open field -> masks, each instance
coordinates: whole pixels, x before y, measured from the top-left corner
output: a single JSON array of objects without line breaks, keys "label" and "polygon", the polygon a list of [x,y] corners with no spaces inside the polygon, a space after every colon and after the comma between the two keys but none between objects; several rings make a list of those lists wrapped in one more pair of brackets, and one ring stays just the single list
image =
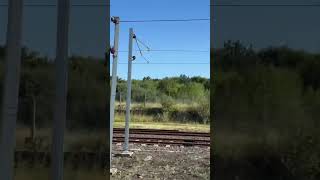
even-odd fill
[{"label": "open field", "polygon": [[[210,132],[210,124],[204,124],[187,122],[183,123],[177,122],[173,120],[158,121],[154,120],[154,116],[140,115],[131,115],[130,124],[130,128],[140,128],[159,129],[178,130],[185,131],[206,132]],[[125,115],[123,114],[116,114],[115,117],[114,127],[117,128],[123,128],[125,124]]]}]

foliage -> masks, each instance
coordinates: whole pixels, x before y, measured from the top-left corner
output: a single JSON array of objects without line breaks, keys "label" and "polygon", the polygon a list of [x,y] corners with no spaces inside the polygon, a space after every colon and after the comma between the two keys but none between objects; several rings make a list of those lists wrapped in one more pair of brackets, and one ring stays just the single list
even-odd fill
[{"label": "foliage", "polygon": [[174,104],[174,103],[173,99],[169,96],[163,95],[161,99],[161,103],[163,110],[167,112],[171,110]]},{"label": "foliage", "polygon": [[[216,129],[222,131],[224,130],[231,134],[245,134],[260,143],[253,143],[254,148],[260,147],[266,149],[270,152],[276,152],[276,156],[281,160],[285,159],[286,168],[298,179],[319,179],[320,170],[319,165],[320,158],[318,143],[320,139],[318,130],[319,126],[320,83],[319,79],[320,75],[320,58],[319,54],[296,50],[285,47],[271,47],[254,51],[238,42],[227,42],[224,48],[217,49],[210,55],[214,60],[214,64],[212,68],[214,79],[211,84],[214,94],[213,100],[214,112],[214,127],[220,127]],[[230,145],[238,152],[241,147],[237,145]],[[249,152],[244,150],[240,153],[245,154]],[[221,147],[218,141],[216,147]],[[218,152],[223,152],[228,149],[223,149]],[[261,151],[255,150],[255,154]]]},{"label": "foliage", "polygon": [[[86,127],[89,128],[102,128],[106,127],[106,121],[107,113],[106,108],[107,102],[106,70],[103,64],[103,60],[91,57],[83,57],[74,55],[69,58],[68,86],[67,103],[67,128],[70,129]],[[53,116],[53,108],[55,92],[55,80],[54,61],[40,55],[36,52],[24,47],[22,50],[22,59],[21,78],[20,82],[18,123],[29,126],[32,119],[32,98],[35,98],[37,102],[37,127],[50,127]],[[187,77],[185,74],[178,77],[168,77],[161,79],[154,79],[150,77],[145,77],[141,80],[132,79],[132,102],[140,104],[141,108],[144,103],[158,103],[163,105],[163,111],[167,114],[154,114],[155,117],[160,116],[162,120],[168,120],[172,118],[170,114],[174,105],[183,103],[197,102],[204,92],[209,90],[209,79],[201,77]],[[121,96],[122,104],[125,104],[127,89],[127,81],[118,77],[116,98],[118,102]],[[3,61],[0,61],[0,76],[2,80],[4,74]],[[0,46],[0,59],[4,58],[4,48]],[[0,85],[0,93],[2,90],[2,82]]]}]

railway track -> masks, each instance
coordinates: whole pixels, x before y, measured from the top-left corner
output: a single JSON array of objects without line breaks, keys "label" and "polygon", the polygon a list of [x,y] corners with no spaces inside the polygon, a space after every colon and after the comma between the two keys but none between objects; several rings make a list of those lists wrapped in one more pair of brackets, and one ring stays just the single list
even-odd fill
[{"label": "railway track", "polygon": [[[172,145],[195,146],[210,146],[210,134],[208,133],[196,132],[186,132],[175,130],[168,130],[146,129],[130,129],[130,134],[129,141],[130,143],[149,144],[155,144]],[[116,128],[115,127],[114,132],[113,142],[118,143],[123,143],[124,141],[124,129],[122,128]]]},{"label": "railway track", "polygon": [[[181,136],[185,136],[202,137],[206,137],[210,138],[210,133],[198,132],[187,132],[176,130],[168,130],[150,129],[131,129],[129,130],[130,134],[142,134],[159,135],[164,135]],[[120,133],[124,134],[124,129],[122,128],[114,128],[113,132],[116,134],[120,134]]]}]

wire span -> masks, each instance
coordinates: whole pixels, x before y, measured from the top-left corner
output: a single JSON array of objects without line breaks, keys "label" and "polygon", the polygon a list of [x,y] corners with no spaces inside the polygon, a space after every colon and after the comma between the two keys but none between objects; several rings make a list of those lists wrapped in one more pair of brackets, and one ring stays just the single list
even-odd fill
[{"label": "wire span", "polygon": [[145,20],[121,20],[120,22],[126,23],[131,22],[138,22],[136,23],[145,22],[181,22],[196,21],[208,21],[211,19],[209,18],[203,18],[201,19],[161,19]]}]

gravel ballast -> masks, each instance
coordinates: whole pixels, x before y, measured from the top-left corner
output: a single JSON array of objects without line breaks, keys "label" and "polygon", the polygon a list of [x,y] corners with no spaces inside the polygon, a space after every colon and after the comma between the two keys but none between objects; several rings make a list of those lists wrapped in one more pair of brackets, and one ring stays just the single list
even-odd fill
[{"label": "gravel ballast", "polygon": [[210,179],[210,151],[209,147],[202,147],[192,146],[192,147],[156,145],[130,144],[129,149],[135,153],[130,157],[117,156],[122,153],[123,144],[113,144],[113,152],[115,155],[112,161],[112,167],[117,169],[117,173],[113,174],[111,177],[112,180],[123,180],[146,179],[158,180],[174,179],[193,180]]}]

